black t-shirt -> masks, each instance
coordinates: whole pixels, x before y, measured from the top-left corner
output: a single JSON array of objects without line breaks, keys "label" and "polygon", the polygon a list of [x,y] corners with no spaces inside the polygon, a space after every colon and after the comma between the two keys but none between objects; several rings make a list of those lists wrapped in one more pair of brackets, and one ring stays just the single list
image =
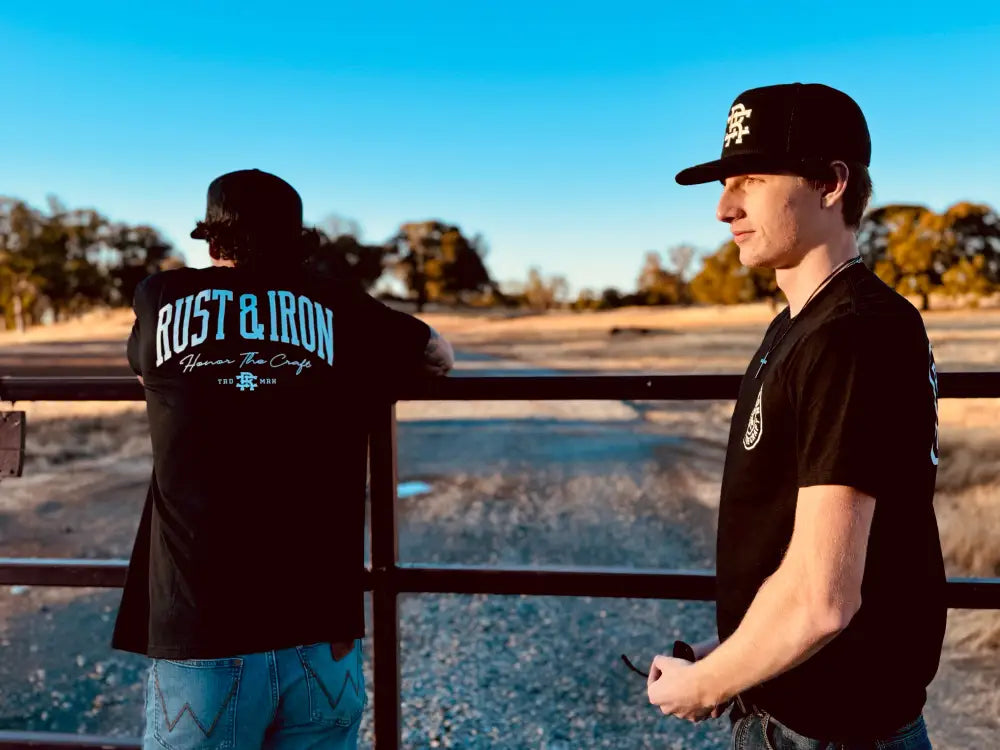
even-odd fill
[{"label": "black t-shirt", "polygon": [[775,318],[744,377],[733,417],[722,486],[717,549],[719,639],[727,639],[737,628],[764,580],[777,569],[791,539],[799,487],[828,484],[850,486],[876,498],[862,587],[862,606],[845,630],[803,664],[745,693],[746,698],[805,736],[843,740],[874,738],[890,733],[919,716],[939,662],[946,618],[944,565],[932,502],[938,462],[937,377],[930,345],[919,312],[861,264],[840,272],[797,317],[756,378],[761,359],[790,323],[787,309]]},{"label": "black t-shirt", "polygon": [[256,273],[238,268],[179,269],[155,274],[139,285],[134,300],[136,320],[128,345],[129,363],[144,380],[153,452],[153,472],[132,555],[112,643],[113,647],[161,658],[219,658],[316,642],[354,639],[364,635],[362,584],[368,424],[372,405],[401,379],[418,376],[431,329],[415,318],[393,310],[352,287],[296,269]]}]

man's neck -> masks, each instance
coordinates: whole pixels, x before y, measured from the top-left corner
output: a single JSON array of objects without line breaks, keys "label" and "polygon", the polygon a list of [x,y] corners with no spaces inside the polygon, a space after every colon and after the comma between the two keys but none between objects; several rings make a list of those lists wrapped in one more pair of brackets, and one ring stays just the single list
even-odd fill
[{"label": "man's neck", "polygon": [[859,254],[854,233],[846,232],[841,240],[820,245],[807,252],[797,266],[790,268],[776,270],[776,283],[788,299],[790,316],[795,317],[802,309],[808,300],[834,269]]}]

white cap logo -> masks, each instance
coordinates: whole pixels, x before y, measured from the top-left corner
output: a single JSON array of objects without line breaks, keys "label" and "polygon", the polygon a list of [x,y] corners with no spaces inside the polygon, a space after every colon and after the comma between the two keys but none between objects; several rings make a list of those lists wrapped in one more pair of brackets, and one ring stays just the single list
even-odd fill
[{"label": "white cap logo", "polygon": [[742,136],[750,134],[749,126],[744,126],[744,120],[750,118],[752,113],[752,109],[746,109],[742,103],[738,103],[732,107],[727,123],[727,132],[725,138],[724,145],[728,148],[733,140],[737,144],[742,144]]}]

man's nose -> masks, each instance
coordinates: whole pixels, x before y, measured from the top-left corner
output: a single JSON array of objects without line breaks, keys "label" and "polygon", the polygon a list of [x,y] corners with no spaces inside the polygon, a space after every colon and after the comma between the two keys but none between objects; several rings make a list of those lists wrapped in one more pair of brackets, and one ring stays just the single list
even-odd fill
[{"label": "man's nose", "polygon": [[745,215],[740,202],[734,191],[724,189],[719,201],[717,205],[716,216],[719,221],[726,223],[731,223]]}]

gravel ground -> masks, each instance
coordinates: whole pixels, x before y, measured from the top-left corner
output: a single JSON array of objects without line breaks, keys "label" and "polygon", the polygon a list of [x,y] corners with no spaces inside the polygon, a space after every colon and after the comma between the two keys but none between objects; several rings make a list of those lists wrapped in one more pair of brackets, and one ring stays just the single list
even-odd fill
[{"label": "gravel ground", "polygon": [[[714,633],[714,604],[616,599],[495,596],[409,595],[401,600],[402,715],[404,748],[677,748],[705,750],[729,747],[726,718],[695,725],[662,716],[646,702],[644,680],[623,667],[618,654],[625,653],[642,666],[677,637],[698,640]],[[691,465],[666,467],[661,460],[601,467],[602,475],[592,475],[584,462],[540,469],[526,464],[502,472],[424,477],[432,492],[400,501],[400,555],[403,560],[449,563],[618,565],[702,568],[713,567],[713,510],[692,499],[703,481]],[[24,614],[7,620],[0,654],[0,728],[138,735],[142,727],[142,692],[146,663],[142,658],[111,651],[106,645],[119,595],[116,591],[29,589],[15,596],[6,591],[4,600],[17,599]],[[960,656],[945,658],[926,711],[937,750],[995,748],[1000,726],[992,721],[1000,676],[981,659]],[[361,747],[371,748],[372,716],[370,709],[364,717]],[[371,697],[371,642],[366,640],[366,676]],[[426,438],[426,425],[414,432],[401,431],[401,439]]]},{"label": "gravel ground", "polygon": [[[423,479],[432,492],[400,501],[400,552],[402,560],[470,563],[602,565],[702,568],[713,567],[714,513],[728,405],[575,402],[519,405],[484,402],[479,404],[400,404],[400,430],[400,479]],[[519,748],[683,748],[693,750],[728,747],[727,719],[692,725],[662,716],[646,702],[644,680],[623,667],[620,652],[644,666],[678,636],[695,641],[714,633],[714,604],[663,601],[436,595],[404,597],[401,603],[402,710],[404,747]],[[147,663],[143,658],[111,651],[108,647],[119,591],[5,588],[0,594],[0,729],[41,730],[136,736],[142,729],[142,695]],[[33,464],[25,478],[0,487],[0,545],[8,556],[122,557],[130,548],[148,474],[148,449],[142,417],[114,412],[97,419],[63,419],[44,427],[36,421],[29,436]],[[926,710],[936,750],[965,750],[1000,747],[1000,671],[993,651],[947,649]],[[372,711],[365,713],[361,747],[371,747]],[[962,624],[994,614],[956,612],[949,622]],[[368,691],[371,696],[371,643],[366,641]]]},{"label": "gravel ground", "polygon": [[[697,640],[713,633],[714,605],[700,603],[538,597],[407,595],[401,602],[403,731],[404,747],[528,748],[630,747],[724,748],[724,719],[695,726],[663,717],[646,702],[644,680],[621,664],[621,652],[643,665],[678,637]],[[686,496],[683,483],[657,463],[602,464],[596,476],[582,460],[559,469],[538,469],[526,460],[519,471],[489,472],[488,465],[475,475],[422,475],[432,493],[401,501],[400,553],[402,560],[504,564],[549,563],[711,568],[713,533],[709,510]],[[16,595],[25,613],[7,621],[0,664],[0,728],[136,735],[141,731],[142,688],[146,663],[142,658],[111,651],[106,645],[119,595],[116,591],[29,589]],[[427,439],[427,425],[408,433],[404,425],[400,440]],[[362,746],[371,742],[371,711],[366,714]]]}]

